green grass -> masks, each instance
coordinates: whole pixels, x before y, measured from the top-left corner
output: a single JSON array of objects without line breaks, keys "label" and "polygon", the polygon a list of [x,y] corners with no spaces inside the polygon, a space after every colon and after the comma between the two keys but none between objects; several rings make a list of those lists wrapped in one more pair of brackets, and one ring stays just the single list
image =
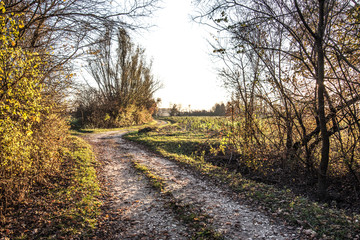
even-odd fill
[{"label": "green grass", "polygon": [[[199,147],[201,148],[209,139],[204,131],[194,131],[189,132],[184,125],[177,123],[174,125],[165,127],[157,132],[150,132],[145,134],[133,133],[126,134],[127,139],[141,143],[147,146],[154,151],[181,164],[188,166],[201,173],[216,179],[232,188],[240,197],[247,201],[268,211],[274,216],[282,219],[292,225],[303,227],[305,229],[311,229],[316,232],[318,237],[326,236],[329,239],[352,239],[360,234],[360,215],[348,214],[341,210],[335,209],[323,204],[311,201],[302,196],[298,196],[288,189],[279,189],[274,186],[256,182],[245,178],[239,173],[232,172],[225,168],[217,166],[205,161],[202,155],[194,153]],[[209,140],[215,143],[215,139]]]},{"label": "green grass", "polygon": [[133,160],[132,159],[132,163],[134,167],[134,168],[143,173],[148,179],[151,183],[152,186],[156,189],[162,192],[164,189],[164,180],[160,177],[152,173],[146,166],[139,163]]},{"label": "green grass", "polygon": [[40,183],[34,186],[27,199],[18,206],[14,207],[10,213],[6,215],[6,222],[0,225],[0,237],[4,236],[4,239],[86,239],[92,236],[94,230],[97,224],[97,218],[100,213],[100,208],[101,202],[96,198],[100,195],[100,190],[95,168],[97,164],[90,146],[83,140],[74,136],[69,136],[66,140],[66,145],[61,149],[62,164],[59,171],[52,174],[53,176],[44,183]]},{"label": "green grass", "polygon": [[67,173],[65,186],[51,191],[54,198],[61,202],[65,203],[68,206],[60,212],[60,216],[56,216],[63,219],[63,232],[69,232],[73,234],[79,233],[82,234],[96,227],[97,217],[100,213],[100,208],[101,203],[97,198],[100,194],[100,188],[95,168],[98,164],[95,159],[90,146],[84,140],[77,137],[71,136],[69,139],[70,144],[64,151],[64,158],[66,159],[64,169]]},{"label": "green grass", "polygon": [[183,204],[176,200],[172,195],[173,194],[168,193],[170,199],[168,202],[168,206],[173,210],[177,217],[179,219],[192,229],[193,233],[191,239],[198,240],[202,239],[217,240],[224,239],[224,237],[219,233],[215,231],[212,227],[207,225],[207,222],[210,216],[208,216],[197,209],[193,205],[189,204]]},{"label": "green grass", "polygon": [[146,124],[134,126],[118,128],[111,128],[107,129],[99,128],[87,128],[71,129],[69,130],[71,135],[79,136],[92,133],[99,133],[113,131],[135,131],[145,127],[157,126],[157,121],[155,120],[153,121]]}]

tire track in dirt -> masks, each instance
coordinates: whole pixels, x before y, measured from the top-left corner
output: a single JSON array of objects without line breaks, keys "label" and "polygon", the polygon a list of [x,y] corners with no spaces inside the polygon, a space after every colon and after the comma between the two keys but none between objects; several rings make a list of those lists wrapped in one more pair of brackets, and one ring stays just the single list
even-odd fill
[{"label": "tire track in dirt", "polygon": [[119,132],[108,132],[106,133],[89,135],[85,138],[93,147],[97,157],[103,165],[100,175],[107,183],[107,187],[110,198],[106,202],[106,218],[114,218],[107,221],[108,228],[107,232],[101,232],[99,239],[127,239],[131,240],[142,239],[181,239],[188,239],[188,231],[186,227],[174,217],[172,211],[164,206],[166,202],[154,189],[150,187],[146,179],[137,173],[131,166],[130,160],[127,154],[115,141],[119,136]]},{"label": "tire track in dirt", "polygon": [[153,190],[148,187],[148,183],[137,175],[130,165],[131,158],[146,166],[157,175],[164,179],[166,184],[166,190],[171,192],[177,200],[185,204],[193,205],[212,218],[212,227],[228,239],[301,239],[298,233],[291,229],[277,224],[262,212],[254,210],[232,198],[228,192],[198,177],[187,170],[181,168],[173,162],[167,159],[159,157],[122,138],[123,133],[115,132],[110,132],[97,135],[89,135],[88,141],[100,150],[99,157],[106,160],[103,173],[110,182],[110,192],[114,194],[115,199],[110,204],[112,209],[121,209],[120,221],[125,221],[126,228],[125,232],[118,232],[118,239],[189,239],[188,230],[182,223],[176,220],[171,211],[165,205],[165,200]]}]

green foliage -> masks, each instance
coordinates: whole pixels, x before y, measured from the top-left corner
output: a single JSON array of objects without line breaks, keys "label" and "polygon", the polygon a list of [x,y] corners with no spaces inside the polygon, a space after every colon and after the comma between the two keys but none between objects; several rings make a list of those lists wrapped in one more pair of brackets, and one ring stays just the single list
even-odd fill
[{"label": "green foliage", "polygon": [[18,37],[20,29],[23,28],[22,15],[15,12],[7,12],[1,0],[0,7],[0,29],[1,33],[0,44],[0,216],[5,216],[8,206],[13,206],[25,201],[34,185],[41,184],[46,184],[51,177],[58,175],[62,159],[60,153],[68,128],[61,114],[61,109],[54,97],[45,89],[44,78],[44,70],[47,64],[40,54],[30,49],[24,49],[17,43],[23,40]]},{"label": "green foliage", "polygon": [[[169,147],[165,142],[162,146],[166,151],[171,152],[177,151],[177,153],[186,152],[187,157],[193,154],[198,156],[203,150],[214,155],[224,155],[232,152],[238,154],[242,158],[237,159],[238,163],[251,169],[259,171],[267,171],[264,167],[268,161],[266,161],[268,155],[265,155],[271,152],[271,148],[264,149],[259,146],[255,140],[249,136],[250,129],[246,128],[243,118],[236,118],[233,122],[230,117],[169,117],[165,119],[177,124],[168,128],[175,137],[177,142],[182,145],[182,147],[178,147],[174,150],[170,150],[171,146],[176,146],[172,143]],[[262,121],[258,119],[256,121],[259,127],[265,128],[261,126]],[[190,145],[193,149],[186,149]],[[174,126],[178,129],[174,132]]]},{"label": "green foliage", "polygon": [[173,123],[178,123],[179,127],[184,128],[189,131],[196,131],[200,132],[209,131],[218,131],[222,129],[223,125],[229,122],[228,118],[222,117],[166,117],[164,119]]},{"label": "green foliage", "polygon": [[130,105],[125,108],[119,108],[116,103],[103,105],[101,104],[94,103],[91,107],[87,108],[84,118],[81,118],[82,126],[88,128],[118,128],[120,127],[137,125],[146,123],[152,120],[152,113],[148,110],[144,108],[134,105]]}]

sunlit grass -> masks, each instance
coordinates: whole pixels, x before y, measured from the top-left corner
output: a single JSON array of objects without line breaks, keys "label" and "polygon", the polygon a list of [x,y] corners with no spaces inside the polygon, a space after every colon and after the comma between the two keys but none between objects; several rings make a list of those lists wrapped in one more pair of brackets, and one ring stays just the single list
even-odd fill
[{"label": "sunlit grass", "polygon": [[97,219],[100,213],[100,209],[101,203],[98,198],[100,194],[100,188],[95,169],[98,164],[95,159],[90,146],[83,140],[75,136],[66,136],[65,146],[62,146],[60,153],[62,163],[59,172],[53,173],[46,182],[35,184],[29,195],[29,197],[18,206],[15,206],[10,212],[6,214],[6,222],[0,223],[0,236],[5,236],[5,239],[89,239],[97,225]]},{"label": "sunlit grass", "polygon": [[73,135],[79,136],[92,133],[100,133],[114,131],[125,131],[123,132],[131,131],[135,131],[141,128],[155,126],[159,123],[155,120],[146,124],[134,126],[118,128],[110,128],[106,129],[102,128],[87,128],[75,129],[71,129],[69,130],[72,136]]},{"label": "sunlit grass", "polygon": [[95,167],[98,164],[95,159],[90,146],[82,139],[73,136],[68,138],[69,144],[63,151],[64,161],[64,182],[57,185],[57,188],[51,190],[49,195],[53,197],[53,203],[63,204],[67,207],[64,209],[59,209],[59,211],[54,214],[54,218],[58,218],[62,220],[58,223],[63,234],[81,235],[84,237],[90,231],[96,227],[97,218],[100,213],[100,207],[101,203],[97,198],[100,193],[100,188],[96,173]]},{"label": "sunlit grass", "polygon": [[[216,138],[210,138],[206,131],[188,131],[184,124],[179,122],[169,126],[165,127],[159,131],[142,134],[136,132],[127,134],[126,138],[143,144],[160,154],[181,164],[183,164],[203,174],[217,179],[224,184],[230,187],[243,199],[254,204],[258,207],[268,210],[274,217],[282,219],[292,225],[298,226],[315,231],[318,237],[324,237],[324,239],[352,239],[360,234],[360,216],[356,215],[348,214],[344,211],[333,208],[325,204],[321,204],[312,201],[302,196],[298,196],[288,189],[280,189],[274,186],[256,182],[245,178],[239,173],[230,171],[224,167],[217,166],[205,161],[201,152],[210,143],[216,143]],[[171,118],[174,123],[176,118]],[[201,121],[199,118],[193,121]],[[183,118],[179,121],[185,121]],[[186,121],[190,121],[189,117]]]},{"label": "sunlit grass", "polygon": [[146,166],[141,164],[134,160],[131,161],[135,169],[136,169],[141,172],[150,180],[151,184],[154,188],[160,190],[158,191],[163,191],[164,189],[164,179],[152,173]]}]

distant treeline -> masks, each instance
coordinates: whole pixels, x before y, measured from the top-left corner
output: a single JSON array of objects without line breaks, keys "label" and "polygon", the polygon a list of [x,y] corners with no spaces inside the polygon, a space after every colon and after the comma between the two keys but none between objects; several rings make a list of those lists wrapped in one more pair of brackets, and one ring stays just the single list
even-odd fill
[{"label": "distant treeline", "polygon": [[223,103],[216,103],[212,108],[211,110],[193,110],[187,109],[189,110],[183,110],[181,109],[181,105],[175,104],[173,104],[171,108],[169,110],[169,115],[172,116],[225,116],[227,111],[226,110],[226,105]]}]

